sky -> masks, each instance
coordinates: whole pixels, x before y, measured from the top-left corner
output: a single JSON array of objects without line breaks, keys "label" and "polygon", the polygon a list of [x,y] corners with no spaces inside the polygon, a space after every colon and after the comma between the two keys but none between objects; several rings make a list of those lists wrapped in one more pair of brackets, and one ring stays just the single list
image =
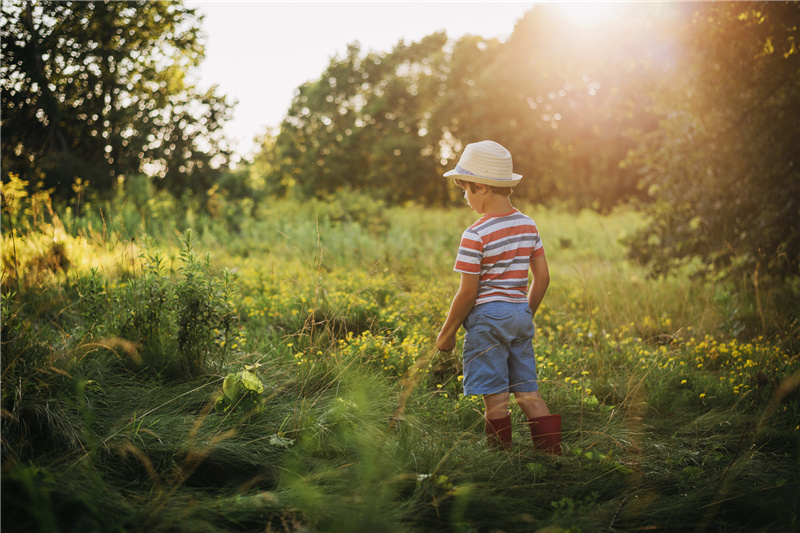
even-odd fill
[{"label": "sky", "polygon": [[195,76],[201,89],[217,84],[220,93],[238,101],[225,132],[238,157],[247,158],[255,149],[254,139],[272,128],[278,127],[290,105],[295,89],[307,81],[317,79],[328,65],[331,58],[344,55],[349,43],[359,41],[362,51],[389,51],[401,40],[412,42],[443,29],[451,39],[470,34],[505,40],[510,36],[517,21],[533,7],[534,2],[282,2],[213,0],[190,0],[185,3],[205,15],[201,28],[206,36],[206,56]]}]

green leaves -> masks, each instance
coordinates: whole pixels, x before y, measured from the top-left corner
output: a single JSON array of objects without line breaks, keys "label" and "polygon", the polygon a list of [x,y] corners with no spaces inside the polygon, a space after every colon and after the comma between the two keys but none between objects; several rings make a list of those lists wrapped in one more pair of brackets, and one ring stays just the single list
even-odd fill
[{"label": "green leaves", "polygon": [[183,264],[179,271],[180,276],[176,288],[176,320],[178,328],[177,339],[180,361],[188,375],[197,375],[204,371],[211,362],[221,367],[229,350],[228,342],[236,333],[234,329],[236,318],[232,296],[234,289],[235,276],[227,269],[220,278],[214,275],[211,268],[210,256],[206,255],[202,261],[194,250],[194,233],[188,229],[184,234],[184,248],[179,252]]},{"label": "green leaves", "polygon": [[598,468],[604,471],[616,471],[625,475],[629,475],[635,472],[626,466],[617,461],[612,458],[612,453],[604,454],[596,450],[585,450],[575,447],[570,449],[571,454],[581,460],[584,464],[584,468]]},{"label": "green leaves", "polygon": [[434,34],[408,46],[401,42],[389,53],[362,53],[358,43],[350,44],[346,56],[333,58],[318,80],[307,83],[300,87],[275,142],[279,186],[276,192],[296,195],[302,198],[322,198],[342,190],[363,191],[394,203],[429,195],[435,200],[445,199],[448,193],[446,180],[436,179],[439,133],[428,127],[440,92],[439,81],[444,77],[445,63],[443,48],[447,40],[444,34]]},{"label": "green leaves", "polygon": [[[243,370],[238,373],[231,373],[226,376],[223,382],[222,389],[222,395],[215,401],[215,408],[217,411],[226,412],[238,409],[247,411],[258,410],[262,407],[262,403],[261,394],[265,391],[264,386],[257,376],[247,370]],[[283,447],[287,447],[290,443],[285,442],[292,439],[285,439],[285,441],[281,441],[273,445]]]},{"label": "green leaves", "polygon": [[2,49],[2,132],[4,146],[14,147],[1,153],[5,180],[10,171],[33,184],[42,181],[45,189],[54,188],[59,196],[71,196],[70,186],[77,176],[99,190],[110,190],[120,177],[144,172],[162,179],[159,183],[177,193],[185,190],[204,191],[216,180],[229,155],[220,138],[221,126],[228,117],[231,105],[213,89],[203,92],[187,82],[186,72],[197,66],[204,56],[203,44],[199,37],[199,19],[194,9],[172,2],[3,2],[0,41]]},{"label": "green leaves", "polygon": [[698,3],[695,16],[683,25],[676,44],[683,50],[673,69],[665,73],[663,86],[653,93],[655,108],[664,118],[657,133],[644,142],[633,157],[655,202],[646,208],[653,221],[631,241],[632,255],[660,274],[695,260],[705,271],[719,277],[753,276],[753,283],[778,282],[799,275],[800,258],[800,161],[797,148],[800,143],[800,126],[796,119],[800,110],[800,60],[794,51],[800,20],[797,2],[743,3]]}]

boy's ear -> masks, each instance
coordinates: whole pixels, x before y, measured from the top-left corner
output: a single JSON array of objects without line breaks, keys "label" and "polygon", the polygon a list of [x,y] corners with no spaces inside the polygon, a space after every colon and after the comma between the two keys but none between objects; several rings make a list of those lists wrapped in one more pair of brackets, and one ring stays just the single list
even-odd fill
[{"label": "boy's ear", "polygon": [[477,183],[473,184],[475,185],[476,190],[482,194],[487,194],[485,193],[489,192],[490,188],[488,185]]}]

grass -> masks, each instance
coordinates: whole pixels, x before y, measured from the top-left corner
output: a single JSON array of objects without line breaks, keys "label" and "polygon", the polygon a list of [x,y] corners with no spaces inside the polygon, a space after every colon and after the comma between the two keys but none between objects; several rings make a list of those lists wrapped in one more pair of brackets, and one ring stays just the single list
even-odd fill
[{"label": "grass", "polygon": [[[462,396],[458,355],[436,353],[433,341],[459,281],[451,268],[460,232],[473,218],[468,211],[421,210],[412,206],[355,214],[321,205],[277,204],[262,207],[255,218],[237,221],[237,230],[193,212],[196,239],[172,237],[180,222],[159,221],[171,230],[132,242],[123,227],[140,216],[124,210],[99,233],[88,220],[39,222],[13,234],[17,256],[7,254],[12,234],[3,233],[3,529],[11,531],[624,531],[785,531],[797,528],[800,418],[797,353],[789,341],[797,332],[797,320],[783,315],[768,336],[750,298],[729,284],[702,282],[685,273],[655,280],[626,260],[618,239],[642,223],[635,213],[623,209],[608,216],[529,208],[543,235],[554,282],[536,319],[541,387],[552,411],[562,413],[564,453],[560,458],[535,452],[518,409],[514,410],[514,449],[507,454],[486,451],[480,398]],[[264,386],[250,407],[215,409],[226,377],[250,371]],[[764,293],[761,313],[773,312]]]}]

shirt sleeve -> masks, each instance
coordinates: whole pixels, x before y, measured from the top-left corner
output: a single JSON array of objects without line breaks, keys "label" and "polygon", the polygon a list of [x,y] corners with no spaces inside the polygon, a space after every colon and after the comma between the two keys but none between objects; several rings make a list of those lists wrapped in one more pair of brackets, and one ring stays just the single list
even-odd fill
[{"label": "shirt sleeve", "polygon": [[454,268],[456,272],[471,274],[480,274],[483,251],[483,242],[480,236],[473,230],[469,228],[463,232]]}]

